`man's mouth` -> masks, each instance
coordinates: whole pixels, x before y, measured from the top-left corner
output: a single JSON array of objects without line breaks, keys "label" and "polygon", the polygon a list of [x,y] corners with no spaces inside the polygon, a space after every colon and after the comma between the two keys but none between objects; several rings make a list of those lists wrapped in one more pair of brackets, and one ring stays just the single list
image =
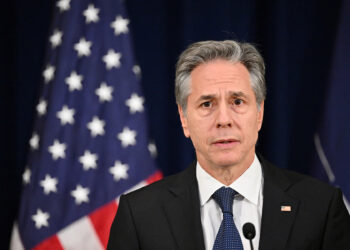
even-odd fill
[{"label": "man's mouth", "polygon": [[214,141],[213,144],[216,145],[232,145],[239,142],[238,140],[234,139],[221,139]]}]

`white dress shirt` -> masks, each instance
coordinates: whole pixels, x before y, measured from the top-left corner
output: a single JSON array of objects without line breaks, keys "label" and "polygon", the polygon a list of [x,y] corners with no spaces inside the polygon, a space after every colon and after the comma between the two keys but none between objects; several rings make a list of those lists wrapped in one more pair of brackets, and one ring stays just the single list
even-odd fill
[{"label": "white dress shirt", "polygon": [[[244,173],[229,186],[237,192],[239,193],[234,197],[233,208],[233,216],[235,224],[241,237],[244,250],[250,250],[250,243],[244,236],[242,230],[243,225],[247,222],[251,223],[255,226],[256,234],[253,240],[254,249],[258,249],[259,245],[261,222],[263,199],[262,189],[263,185],[263,179],[261,165],[255,154],[255,157],[253,163]],[[205,247],[208,250],[212,250],[215,240],[223,218],[222,212],[219,206],[211,196],[216,190],[225,185],[220,182],[207,173],[197,161],[196,174],[198,183],[201,211],[201,219],[204,237]]]}]

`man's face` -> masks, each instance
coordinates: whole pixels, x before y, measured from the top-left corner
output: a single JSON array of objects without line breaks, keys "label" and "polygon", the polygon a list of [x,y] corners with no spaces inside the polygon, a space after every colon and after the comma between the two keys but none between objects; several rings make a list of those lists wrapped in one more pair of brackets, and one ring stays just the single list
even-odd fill
[{"label": "man's face", "polygon": [[264,101],[260,105],[260,110],[258,109],[254,92],[251,86],[249,73],[245,66],[240,63],[233,63],[223,60],[215,60],[198,66],[191,72],[191,94],[188,96],[186,116],[180,106],[179,110],[181,121],[185,136],[191,138],[196,151],[197,159],[204,169],[211,169],[220,167],[233,166],[249,167],[254,158],[255,150],[255,146],[262,123],[264,106]]}]

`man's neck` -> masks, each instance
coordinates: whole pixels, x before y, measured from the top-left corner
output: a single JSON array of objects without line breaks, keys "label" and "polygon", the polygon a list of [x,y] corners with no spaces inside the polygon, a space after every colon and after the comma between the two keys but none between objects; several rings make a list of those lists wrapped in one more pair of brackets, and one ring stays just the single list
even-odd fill
[{"label": "man's neck", "polygon": [[248,158],[240,164],[229,165],[225,166],[220,166],[212,164],[208,164],[205,162],[201,162],[198,158],[198,161],[202,168],[214,178],[226,186],[230,185],[236,180],[250,167],[254,160],[255,152],[252,156]]}]

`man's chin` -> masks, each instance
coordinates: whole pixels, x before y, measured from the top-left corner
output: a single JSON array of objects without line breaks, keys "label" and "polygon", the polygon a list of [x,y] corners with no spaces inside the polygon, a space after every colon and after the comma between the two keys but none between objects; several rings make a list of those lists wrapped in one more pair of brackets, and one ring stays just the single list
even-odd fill
[{"label": "man's chin", "polygon": [[222,150],[214,152],[211,155],[213,162],[214,162],[218,165],[227,166],[236,165],[242,159],[241,154],[238,150],[234,150],[230,149],[231,150]]},{"label": "man's chin", "polygon": [[238,159],[234,159],[230,158],[232,159],[222,159],[214,160],[214,164],[219,167],[225,168],[227,167],[231,167],[236,165],[240,162],[239,161]]}]

